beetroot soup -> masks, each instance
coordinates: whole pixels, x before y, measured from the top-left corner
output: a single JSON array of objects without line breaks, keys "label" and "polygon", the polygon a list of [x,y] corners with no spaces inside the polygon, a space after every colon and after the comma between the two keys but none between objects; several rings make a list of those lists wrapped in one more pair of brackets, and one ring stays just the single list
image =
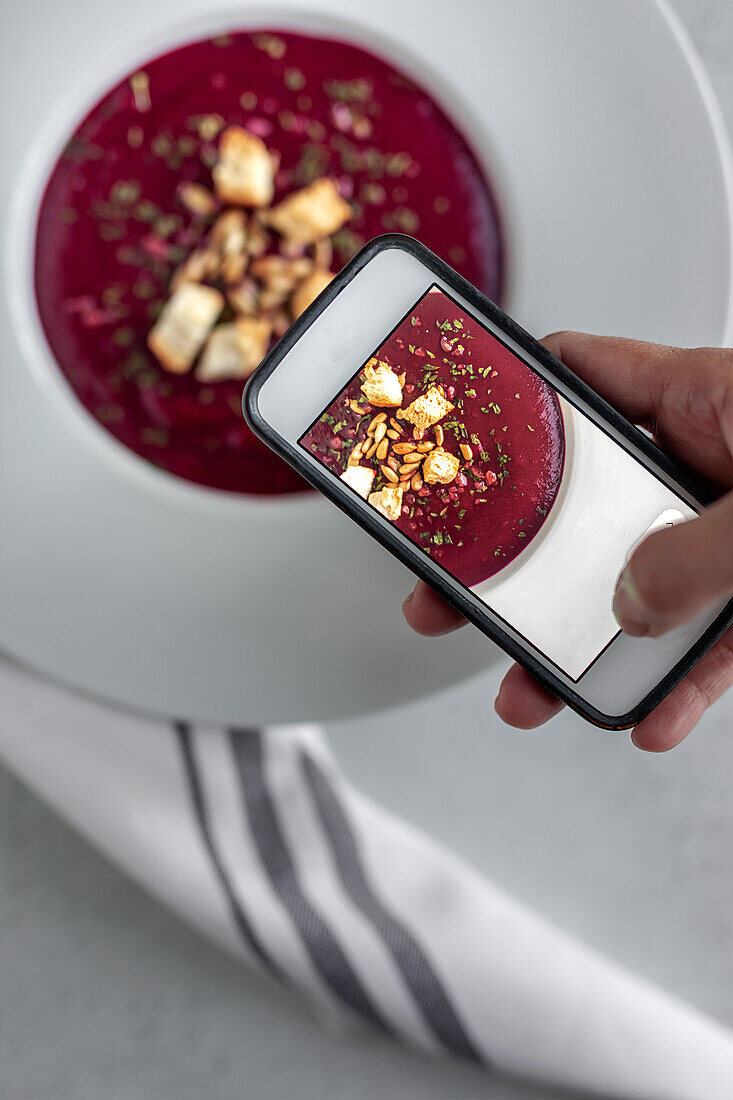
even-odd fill
[{"label": "beetroot soup", "polygon": [[495,575],[527,548],[542,526],[556,498],[563,472],[565,447],[562,414],[556,393],[531,369],[441,290],[429,290],[299,442],[466,586],[472,587]]},{"label": "beetroot soup", "polygon": [[[57,362],[82,403],[118,440],[158,467],[199,484],[246,493],[286,493],[305,489],[305,482],[255,438],[243,421],[240,404],[243,383],[266,351],[366,240],[391,229],[415,235],[494,299],[501,295],[501,240],[496,209],[487,180],[464,138],[425,89],[374,55],[344,42],[295,33],[234,33],[192,43],[147,62],[105,94],[77,128],[52,171],[39,212],[35,256],[35,286],[41,322]],[[541,513],[527,509],[524,532],[501,504],[506,529],[497,546],[504,561],[520,534],[531,538]],[[528,383],[521,393],[540,440],[551,428],[552,410]],[[409,341],[442,355],[429,312],[439,305],[430,303]],[[515,425],[511,434],[513,473],[525,462],[523,431]],[[423,363],[411,357],[403,366],[416,387]],[[485,440],[494,474],[502,474],[495,447]],[[496,483],[485,490],[502,501],[512,489]],[[536,506],[548,507],[548,492],[537,484]],[[431,548],[445,524],[428,523]],[[426,511],[422,496],[409,508]],[[399,346],[392,340],[386,353],[396,356]],[[478,428],[474,418],[466,426],[470,436]]]}]

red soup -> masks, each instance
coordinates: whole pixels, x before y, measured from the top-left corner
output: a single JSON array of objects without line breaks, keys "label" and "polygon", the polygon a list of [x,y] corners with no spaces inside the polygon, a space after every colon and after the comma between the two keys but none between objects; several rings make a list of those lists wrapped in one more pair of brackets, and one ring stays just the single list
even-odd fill
[{"label": "red soup", "polygon": [[[496,300],[502,288],[502,246],[496,209],[487,180],[465,139],[425,89],[371,53],[341,41],[288,33],[236,33],[192,43],[147,62],[106,94],[79,125],[51,173],[39,213],[36,243],[35,286],[41,321],[56,360],[81,402],[115,437],[153,465],[199,484],[246,493],[290,493],[308,486],[251,434],[241,417],[240,398],[244,380],[269,345],[366,240],[393,229],[415,235]],[[184,355],[171,355],[171,341],[191,319],[191,301],[179,301],[183,315],[171,316],[166,304],[184,281],[210,288],[202,330],[187,331]],[[317,184],[331,204],[330,211],[304,210],[299,223],[279,203]],[[217,354],[202,345],[215,333]],[[243,148],[255,159],[236,161]],[[264,164],[272,179],[255,175]],[[224,154],[233,158],[216,175]]]}]

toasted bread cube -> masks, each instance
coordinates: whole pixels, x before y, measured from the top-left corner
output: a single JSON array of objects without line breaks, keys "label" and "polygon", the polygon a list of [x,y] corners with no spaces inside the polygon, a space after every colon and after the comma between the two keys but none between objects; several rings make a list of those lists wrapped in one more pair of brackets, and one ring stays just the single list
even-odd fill
[{"label": "toasted bread cube", "polygon": [[267,250],[270,244],[270,235],[259,218],[255,215],[250,224],[248,233],[246,249],[249,255],[258,257],[264,254]]},{"label": "toasted bread cube", "polygon": [[365,381],[360,388],[371,405],[379,407],[386,407],[399,406],[402,401],[402,389],[397,374],[385,363],[372,358],[367,364],[364,371]]},{"label": "toasted bread cube", "polygon": [[248,237],[247,217],[243,210],[236,209],[226,209],[216,220],[211,228],[210,239],[210,245],[216,248],[222,256],[230,256],[245,253]]},{"label": "toasted bread cube", "polygon": [[208,279],[214,279],[219,273],[221,262],[220,256],[214,248],[195,248],[175,272],[170,283],[170,288],[173,292],[186,283],[198,283]]},{"label": "toasted bread cube", "polygon": [[423,480],[430,484],[449,484],[454,480],[460,469],[460,460],[442,448],[436,448],[427,454],[422,469]]},{"label": "toasted bread cube", "polygon": [[364,499],[368,498],[375,476],[375,471],[364,466],[356,465],[347,468],[339,477]]},{"label": "toasted bread cube", "polygon": [[204,186],[195,182],[184,182],[179,185],[178,194],[183,206],[195,217],[208,217],[216,212],[219,208],[219,203],[213,194]]},{"label": "toasted bread cube", "polygon": [[310,244],[333,234],[349,220],[352,214],[351,206],[340,196],[336,184],[329,178],[323,177],[304,188],[286,197],[266,215],[267,223],[289,240]]},{"label": "toasted bread cube", "polygon": [[240,345],[243,349],[248,365],[248,374],[253,372],[267,353],[272,335],[272,321],[264,316],[260,318],[241,318],[236,321]]},{"label": "toasted bread cube", "polygon": [[225,129],[220,138],[217,163],[213,167],[212,173],[216,192],[222,201],[245,206],[260,207],[268,206],[272,201],[274,190],[274,165],[266,145],[259,137],[238,126],[230,126]]},{"label": "toasted bread cube", "polygon": [[211,230],[210,239],[210,247],[218,251],[220,260],[218,273],[228,285],[233,285],[241,281],[246,273],[249,262],[249,256],[246,250],[248,238],[248,229],[246,216],[241,209],[228,209],[217,218]]},{"label": "toasted bread cube", "polygon": [[289,293],[313,270],[313,262],[307,257],[289,258],[277,255],[267,255],[251,260],[251,274],[265,284],[265,288],[274,292],[280,291]]},{"label": "toasted bread cube", "polygon": [[379,491],[369,495],[368,502],[387,519],[395,522],[400,518],[402,507],[404,488],[400,486],[388,486]]},{"label": "toasted bread cube", "polygon": [[243,379],[249,377],[257,367],[267,351],[272,331],[272,324],[264,319],[240,318],[233,322],[221,324],[213,329],[195,372],[196,381],[209,383],[232,379]]},{"label": "toasted bread cube", "polygon": [[178,288],[165,306],[148,336],[147,345],[166,371],[178,374],[187,373],[199,353],[224,306],[224,299],[218,290],[201,284],[187,283]]},{"label": "toasted bread cube", "polygon": [[259,305],[264,310],[271,310],[281,308],[287,303],[295,288],[312,269],[312,261],[306,257],[291,258],[275,255],[267,255],[252,260],[250,273],[264,284],[259,293]]},{"label": "toasted bread cube", "polygon": [[414,425],[419,431],[424,431],[444,418],[455,406],[445,397],[440,387],[434,385],[424,394],[411,403],[404,411],[403,418]]},{"label": "toasted bread cube", "polygon": [[253,317],[259,312],[259,298],[257,285],[252,278],[246,277],[240,284],[227,288],[227,300],[235,314]]},{"label": "toasted bread cube", "polygon": [[334,277],[333,272],[317,270],[310,275],[296,288],[291,300],[292,315],[294,319],[300,316],[308,307],[330,283]]}]

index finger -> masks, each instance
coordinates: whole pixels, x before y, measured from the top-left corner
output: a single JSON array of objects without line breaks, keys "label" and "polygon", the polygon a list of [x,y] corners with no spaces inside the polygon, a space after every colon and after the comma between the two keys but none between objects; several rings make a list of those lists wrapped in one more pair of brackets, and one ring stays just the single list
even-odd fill
[{"label": "index finger", "polygon": [[[542,343],[571,370],[632,422],[650,427],[654,425],[660,414],[664,392],[679,360],[679,349],[622,338],[596,336],[562,330],[545,337]],[[696,353],[686,352],[688,356]]]}]

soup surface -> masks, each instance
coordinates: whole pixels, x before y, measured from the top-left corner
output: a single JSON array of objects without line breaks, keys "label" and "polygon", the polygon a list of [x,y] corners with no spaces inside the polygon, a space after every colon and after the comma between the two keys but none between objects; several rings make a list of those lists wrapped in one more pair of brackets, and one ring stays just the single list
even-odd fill
[{"label": "soup surface", "polygon": [[[234,33],[195,42],[150,60],[107,92],[79,125],[53,169],[40,208],[36,238],[35,287],[42,326],[58,364],[84,406],[109,431],[142,458],[179,477],[220,489],[260,495],[306,490],[305,482],[252,435],[241,414],[242,376],[203,381],[194,370],[172,374],[149,349],[148,337],[171,294],[171,284],[193,253],[208,246],[215,220],[229,204],[218,199],[207,213],[182,200],[188,185],[197,184],[213,195],[212,174],[226,127],[240,127],[264,142],[275,163],[273,205],[319,179],[331,179],[351,209],[347,222],[314,246],[326,252],[328,273],[335,273],[368,239],[390,230],[414,234],[495,300],[502,291],[502,242],[497,211],[487,179],[462,134],[424,88],[378,57],[347,42],[299,34],[263,31]],[[264,230],[263,253],[298,259],[293,242]],[[287,302],[269,311],[273,341],[293,318]],[[236,319],[239,300],[214,276],[226,304],[219,321]],[[261,284],[241,283],[260,302]]]}]

